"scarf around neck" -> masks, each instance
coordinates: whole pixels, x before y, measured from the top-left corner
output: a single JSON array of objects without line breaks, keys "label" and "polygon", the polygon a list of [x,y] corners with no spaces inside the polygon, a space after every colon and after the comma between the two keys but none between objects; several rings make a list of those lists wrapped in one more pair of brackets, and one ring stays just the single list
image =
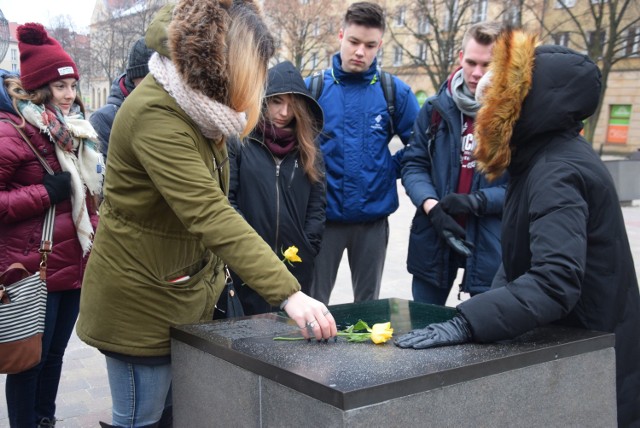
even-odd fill
[{"label": "scarf around neck", "polygon": [[98,137],[96,132],[89,121],[85,120],[78,106],[74,105],[69,115],[65,117],[57,107],[40,105],[23,100],[18,102],[18,107],[25,120],[48,136],[50,141],[54,144],[56,156],[62,170],[70,173],[72,190],[71,196],[72,216],[78,238],[83,251],[83,256],[87,255],[92,246],[94,231],[87,208],[86,199],[86,190],[92,195],[100,195],[104,178],[104,159],[97,146]]},{"label": "scarf around neck", "polygon": [[476,100],[474,95],[470,91],[464,82],[463,74],[463,70],[459,69],[454,75],[451,80],[451,94],[454,102],[460,111],[467,116],[475,118],[476,114],[480,107],[480,105]]},{"label": "scarf around neck", "polygon": [[296,139],[293,130],[286,128],[277,128],[271,124],[261,121],[258,125],[258,130],[262,133],[264,142],[268,149],[275,155],[279,157],[283,157],[293,150],[296,144]]},{"label": "scarf around neck", "polygon": [[201,92],[192,89],[184,82],[171,60],[154,52],[149,62],[149,70],[156,80],[198,126],[205,137],[218,141],[223,137],[240,134],[244,129],[247,123],[245,112],[237,112],[225,105],[212,100]]}]

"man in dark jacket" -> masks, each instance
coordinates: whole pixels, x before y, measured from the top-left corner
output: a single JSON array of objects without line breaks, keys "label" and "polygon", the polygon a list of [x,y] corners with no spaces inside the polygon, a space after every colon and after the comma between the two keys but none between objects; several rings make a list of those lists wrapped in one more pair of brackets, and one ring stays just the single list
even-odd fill
[{"label": "man in dark jacket", "polygon": [[502,226],[502,264],[490,290],[458,305],[459,314],[451,321],[435,324],[400,337],[395,344],[401,347],[425,348],[468,342],[491,342],[513,338],[536,327],[549,323],[615,333],[618,422],[621,427],[640,426],[640,299],[636,274],[617,194],[610,174],[590,145],[580,134],[583,120],[591,116],[597,107],[602,85],[600,71],[588,57],[561,46],[536,46],[536,37],[509,31],[496,42],[490,76],[476,123],[477,157],[480,168],[491,178],[501,174],[506,167],[510,174]]},{"label": "man in dark jacket", "polygon": [[389,142],[397,134],[405,145],[408,141],[418,110],[418,103],[409,86],[393,75],[395,113],[391,114],[382,84],[382,74],[378,68],[376,56],[382,44],[385,22],[383,9],[377,3],[359,2],[349,5],[339,34],[340,52],[333,57],[332,67],[322,73],[323,89],[318,101],[325,113],[325,126],[319,138],[326,167],[327,189],[326,225],[320,252],[317,257],[313,283],[310,292],[311,296],[325,303],[329,301],[343,254],[346,248],[350,268],[355,301],[374,300],[379,296],[389,234],[388,218],[399,206],[396,182],[399,177],[401,153],[390,154]]},{"label": "man in dark jacket", "polygon": [[104,156],[106,162],[109,139],[112,125],[117,112],[124,100],[135,88],[143,79],[149,71],[148,62],[154,51],[146,46],[143,36],[134,43],[129,53],[128,64],[126,72],[117,77],[112,84],[111,91],[106,104],[99,109],[92,113],[89,120],[98,134],[100,142],[100,149]]},{"label": "man in dark jacket", "polygon": [[407,265],[408,271],[413,274],[412,293],[415,301],[440,305],[445,304],[459,268],[465,269],[461,290],[474,295],[488,290],[500,262],[500,224],[505,193],[506,175],[492,182],[475,170],[473,129],[476,113],[480,106],[474,97],[477,83],[486,72],[491,59],[493,45],[501,27],[499,23],[487,22],[473,25],[465,34],[459,56],[460,66],[442,86],[437,95],[428,99],[423,106],[416,121],[412,141],[403,158],[402,182],[417,210],[411,227]]}]

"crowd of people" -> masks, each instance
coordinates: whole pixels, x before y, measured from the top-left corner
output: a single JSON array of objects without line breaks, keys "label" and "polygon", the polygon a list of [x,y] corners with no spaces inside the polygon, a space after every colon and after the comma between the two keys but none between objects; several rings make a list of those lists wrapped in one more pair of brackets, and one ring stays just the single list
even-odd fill
[{"label": "crowd of people", "polygon": [[[348,7],[338,34],[340,47],[329,68],[306,78],[288,60],[268,67],[276,46],[257,3],[225,0],[181,0],[158,11],[142,39],[133,43],[126,72],[114,80],[108,103],[88,119],[76,87],[80,78],[75,62],[40,23],[19,26],[20,74],[0,72],[0,272],[16,261],[36,272],[44,212],[55,205],[54,252],[48,257],[48,295],[41,363],[26,371],[6,376],[6,395],[10,427],[54,427],[55,404],[63,356],[74,326],[80,339],[104,353],[112,399],[112,420],[105,427],[163,427],[172,425],[170,326],[210,320],[230,270],[246,315],[282,310],[297,324],[303,337],[326,341],[337,335],[336,322],[327,306],[346,249],[355,301],[378,299],[389,239],[388,217],[398,208],[398,178],[417,209],[410,230],[407,270],[412,274],[412,296],[416,302],[444,305],[459,268],[465,269],[460,289],[471,294],[452,319],[403,334],[394,341],[399,348],[416,349],[510,339],[539,326],[552,323],[616,333],[618,425],[640,425],[640,301],[636,273],[613,181],[593,149],[581,136],[582,121],[594,113],[601,93],[601,71],[588,57],[564,47],[540,45],[535,36],[491,22],[476,23],[464,33],[458,66],[421,108],[407,83],[381,70],[376,61],[385,30],[385,11],[373,2],[355,2]],[[20,128],[56,174],[47,174],[21,135]],[[392,154],[388,143],[397,135],[405,147]]]}]

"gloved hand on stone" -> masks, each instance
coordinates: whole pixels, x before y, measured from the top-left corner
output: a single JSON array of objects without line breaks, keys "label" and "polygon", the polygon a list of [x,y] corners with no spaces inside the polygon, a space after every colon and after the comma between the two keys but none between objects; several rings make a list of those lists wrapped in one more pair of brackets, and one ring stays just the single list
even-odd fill
[{"label": "gloved hand on stone", "polygon": [[451,216],[472,214],[476,216],[482,215],[486,208],[486,198],[482,192],[475,192],[467,194],[452,193],[447,195],[440,200],[441,208]]},{"label": "gloved hand on stone", "polygon": [[462,315],[458,314],[452,319],[446,322],[430,324],[426,328],[414,330],[406,334],[399,337],[394,341],[395,345],[401,348],[407,348],[422,349],[466,343],[472,341],[472,337],[470,327],[467,321]]},{"label": "gloved hand on stone", "polygon": [[71,177],[70,173],[65,171],[66,172],[56,172],[55,175],[46,174],[43,179],[43,184],[49,196],[52,205],[54,205],[70,198],[71,194]]},{"label": "gloved hand on stone", "polygon": [[440,202],[430,209],[428,216],[434,228],[440,237],[455,251],[459,254],[465,257],[469,257],[472,254],[473,244],[465,240],[466,234],[465,230],[457,223],[457,221],[443,210]]}]

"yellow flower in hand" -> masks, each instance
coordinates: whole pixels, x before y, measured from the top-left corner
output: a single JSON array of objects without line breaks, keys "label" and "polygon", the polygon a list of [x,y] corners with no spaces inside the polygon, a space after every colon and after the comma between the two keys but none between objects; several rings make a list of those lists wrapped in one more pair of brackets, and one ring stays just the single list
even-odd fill
[{"label": "yellow flower in hand", "polygon": [[298,248],[295,246],[291,246],[288,248],[282,253],[284,257],[283,262],[287,262],[291,265],[292,262],[302,262],[301,258],[298,255]]},{"label": "yellow flower in hand", "polygon": [[380,344],[386,342],[392,338],[393,330],[391,327],[390,321],[386,323],[382,323],[374,324],[371,329],[371,340],[376,344]]}]

